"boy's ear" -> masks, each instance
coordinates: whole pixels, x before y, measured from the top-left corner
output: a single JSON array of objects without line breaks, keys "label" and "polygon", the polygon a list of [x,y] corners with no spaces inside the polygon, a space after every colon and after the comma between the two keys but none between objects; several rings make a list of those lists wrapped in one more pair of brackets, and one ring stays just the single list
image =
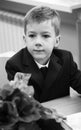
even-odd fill
[{"label": "boy's ear", "polygon": [[24,42],[26,42],[26,39],[24,34],[23,37]]},{"label": "boy's ear", "polygon": [[60,35],[56,37],[56,41],[55,46],[57,48],[60,42],[60,38],[61,36]]}]

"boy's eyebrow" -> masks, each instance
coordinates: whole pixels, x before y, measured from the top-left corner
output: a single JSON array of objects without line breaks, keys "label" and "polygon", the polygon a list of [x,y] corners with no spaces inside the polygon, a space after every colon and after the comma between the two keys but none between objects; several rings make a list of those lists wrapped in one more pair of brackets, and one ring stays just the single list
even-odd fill
[{"label": "boy's eyebrow", "polygon": [[50,32],[46,31],[45,32],[41,32],[43,33],[50,34]]},{"label": "boy's eyebrow", "polygon": [[[50,34],[50,32],[48,31],[44,31],[40,33],[44,34]],[[35,33],[36,35],[36,32],[34,31],[30,31],[27,33]]]},{"label": "boy's eyebrow", "polygon": [[45,31],[46,32],[41,32],[42,35],[51,35],[51,32]]}]

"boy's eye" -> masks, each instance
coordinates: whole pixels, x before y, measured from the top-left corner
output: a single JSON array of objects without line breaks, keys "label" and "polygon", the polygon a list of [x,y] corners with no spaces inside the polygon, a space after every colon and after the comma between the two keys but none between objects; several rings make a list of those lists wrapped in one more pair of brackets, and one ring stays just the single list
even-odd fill
[{"label": "boy's eye", "polygon": [[33,34],[29,34],[30,39],[31,38],[33,38],[37,35]]},{"label": "boy's eye", "polygon": [[45,38],[49,38],[51,36],[46,34],[42,36]]}]

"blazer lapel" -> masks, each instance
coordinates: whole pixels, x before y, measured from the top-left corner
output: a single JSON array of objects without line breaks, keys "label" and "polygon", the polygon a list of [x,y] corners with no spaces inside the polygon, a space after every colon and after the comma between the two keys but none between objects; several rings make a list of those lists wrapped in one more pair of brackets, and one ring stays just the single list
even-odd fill
[{"label": "blazer lapel", "polygon": [[[58,60],[56,56],[52,57],[50,62],[47,75],[45,83],[45,85],[47,88],[51,86],[51,84],[55,81],[58,74],[61,68],[61,66],[58,62]],[[49,81],[50,78],[50,83]]]},{"label": "blazer lapel", "polygon": [[43,92],[42,90],[41,100],[45,99],[46,95],[47,92],[48,94],[48,87],[49,89],[52,85],[54,81],[55,82],[56,79],[60,71],[61,67],[61,66],[58,62],[58,58],[54,55],[52,55],[50,61],[47,74],[45,82]]},{"label": "blazer lapel", "polygon": [[31,56],[27,50],[27,48],[26,48],[23,55],[23,63],[25,67],[25,70],[23,70],[27,73],[31,73],[31,80],[34,80],[38,85],[39,86],[41,87],[42,85],[43,77],[40,71],[39,70],[38,66],[37,65],[34,61],[32,56]]},{"label": "blazer lapel", "polygon": [[41,88],[43,80],[43,76],[42,75],[38,68],[37,69],[33,67],[31,78],[31,80],[36,82],[40,88]]}]

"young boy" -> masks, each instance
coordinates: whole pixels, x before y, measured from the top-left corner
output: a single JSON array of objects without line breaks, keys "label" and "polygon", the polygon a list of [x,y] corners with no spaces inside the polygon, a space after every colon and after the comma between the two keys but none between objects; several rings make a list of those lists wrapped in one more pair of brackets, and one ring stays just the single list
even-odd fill
[{"label": "young boy", "polygon": [[[53,9],[52,9],[49,7],[36,7],[32,9],[26,14],[24,21],[24,40],[26,44],[26,47],[20,50],[20,51],[7,61],[6,65],[6,69],[9,81],[13,79],[16,72],[31,73],[31,77],[29,81],[29,85],[31,85],[34,87],[35,91],[34,97],[40,102],[43,102],[57,98],[69,95],[69,90],[70,86],[74,89],[79,93],[81,93],[81,71],[79,70],[78,69],[76,64],[73,60],[72,54],[69,51],[58,49],[57,48],[59,44],[60,38],[60,17],[58,13]],[[42,67],[47,67],[46,72],[46,76],[44,75],[43,77],[43,74],[40,68]]]}]

